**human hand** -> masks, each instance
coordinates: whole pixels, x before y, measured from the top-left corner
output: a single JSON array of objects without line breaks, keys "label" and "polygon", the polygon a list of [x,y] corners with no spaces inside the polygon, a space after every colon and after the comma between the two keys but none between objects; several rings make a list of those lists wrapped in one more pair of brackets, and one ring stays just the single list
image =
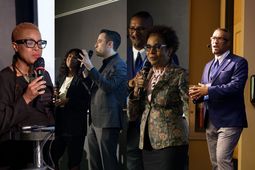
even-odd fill
[{"label": "human hand", "polygon": [[82,50],[83,54],[80,53],[79,55],[83,58],[81,59],[77,59],[81,62],[81,66],[84,65],[87,70],[90,70],[94,67],[93,64],[92,64],[88,54],[86,50],[84,49]]},{"label": "human hand", "polygon": [[134,90],[134,96],[138,96],[140,91],[140,89],[144,88],[144,84],[145,80],[144,82],[144,76],[140,73],[139,73],[135,76],[135,78],[131,80],[133,80]]},{"label": "human hand", "polygon": [[24,94],[23,93],[23,97],[25,101],[28,104],[29,103],[39,95],[41,95],[45,93],[46,83],[46,82],[47,81],[43,80],[43,76],[39,76],[41,77],[38,77],[28,84],[27,88]]},{"label": "human hand", "polygon": [[189,89],[189,96],[194,100],[196,100],[203,96],[208,95],[208,86],[205,84],[198,83],[198,86],[191,86]]},{"label": "human hand", "polygon": [[67,102],[68,104],[69,99],[67,98],[58,98],[55,103],[55,106],[64,106]]}]

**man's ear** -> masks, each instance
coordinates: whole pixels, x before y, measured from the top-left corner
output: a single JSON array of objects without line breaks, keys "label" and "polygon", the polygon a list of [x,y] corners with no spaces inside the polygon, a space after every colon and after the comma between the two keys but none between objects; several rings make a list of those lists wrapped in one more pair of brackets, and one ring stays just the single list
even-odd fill
[{"label": "man's ear", "polygon": [[108,47],[113,48],[113,41],[108,41],[107,44]]},{"label": "man's ear", "polygon": [[15,52],[18,52],[18,47],[17,43],[13,42],[12,41],[12,46]]}]

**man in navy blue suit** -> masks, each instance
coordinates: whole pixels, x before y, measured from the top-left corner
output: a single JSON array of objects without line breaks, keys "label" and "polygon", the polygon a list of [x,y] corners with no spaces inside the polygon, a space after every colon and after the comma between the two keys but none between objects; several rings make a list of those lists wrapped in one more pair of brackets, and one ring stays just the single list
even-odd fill
[{"label": "man in navy blue suit", "polygon": [[204,102],[205,108],[205,121],[206,135],[210,157],[212,165],[212,169],[219,170],[233,169],[232,157],[234,149],[237,144],[243,129],[248,126],[247,123],[244,100],[244,89],[248,74],[248,64],[245,58],[235,55],[230,52],[231,42],[231,35],[226,29],[218,28],[214,32],[211,38],[211,48],[214,55],[214,59],[207,63],[204,69],[201,82],[198,86],[191,87],[189,93],[194,102]]}]

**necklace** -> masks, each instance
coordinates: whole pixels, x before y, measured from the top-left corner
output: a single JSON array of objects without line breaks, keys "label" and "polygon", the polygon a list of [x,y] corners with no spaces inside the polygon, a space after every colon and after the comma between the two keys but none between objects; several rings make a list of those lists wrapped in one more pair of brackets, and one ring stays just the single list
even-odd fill
[{"label": "necklace", "polygon": [[23,73],[16,65],[14,66],[17,71],[22,75],[27,82],[31,81],[30,80],[29,75],[30,74],[26,73],[27,74]]}]

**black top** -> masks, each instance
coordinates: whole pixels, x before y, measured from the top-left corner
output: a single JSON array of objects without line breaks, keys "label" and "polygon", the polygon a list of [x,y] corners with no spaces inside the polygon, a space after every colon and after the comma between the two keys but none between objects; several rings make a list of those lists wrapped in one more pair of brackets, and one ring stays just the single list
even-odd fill
[{"label": "black top", "polygon": [[11,132],[18,130],[23,126],[42,125],[50,125],[54,124],[53,113],[54,108],[52,103],[53,87],[50,77],[47,71],[45,71],[44,80],[46,81],[46,85],[45,94],[41,95],[36,98],[31,102],[27,105],[22,95],[23,95],[28,85],[28,83],[23,76],[17,77],[14,72],[10,67],[5,67],[0,73],[0,117],[0,141],[5,139],[6,135],[7,137],[10,131]]},{"label": "black top", "polygon": [[[67,91],[66,98],[70,99],[67,102],[64,107],[57,107],[56,110],[56,135],[67,136],[85,136],[86,134],[87,122],[87,112],[90,108],[90,95],[89,88],[91,84],[91,80],[88,78],[84,79],[76,76],[75,75]],[[66,77],[61,77],[58,83],[60,85],[59,88],[61,87]]]}]

